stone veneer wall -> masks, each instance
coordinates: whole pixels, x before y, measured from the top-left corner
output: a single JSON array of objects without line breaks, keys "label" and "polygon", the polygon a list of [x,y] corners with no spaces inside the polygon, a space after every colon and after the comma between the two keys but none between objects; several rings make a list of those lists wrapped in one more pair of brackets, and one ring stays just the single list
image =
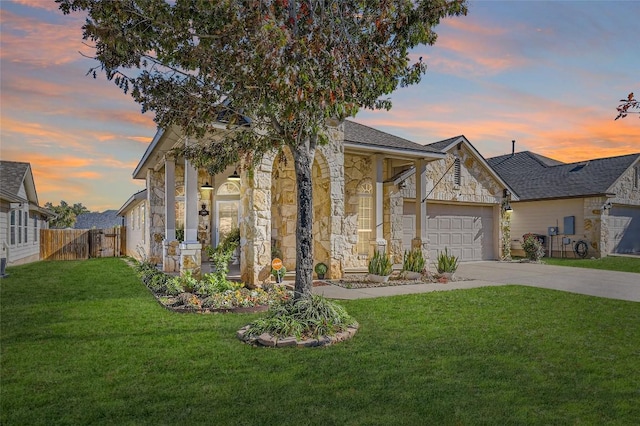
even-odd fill
[{"label": "stone veneer wall", "polygon": [[593,197],[584,199],[584,231],[583,238],[589,243],[589,257],[598,257],[606,256],[606,252],[608,237],[608,229],[607,222],[608,211],[604,211],[602,207],[608,198],[604,197]]},{"label": "stone veneer wall", "polygon": [[150,262],[157,264],[163,264],[163,244],[165,229],[165,219],[164,204],[165,196],[164,171],[157,172],[150,169],[147,173],[146,185],[147,189],[147,198],[149,209],[149,253],[147,253]]}]

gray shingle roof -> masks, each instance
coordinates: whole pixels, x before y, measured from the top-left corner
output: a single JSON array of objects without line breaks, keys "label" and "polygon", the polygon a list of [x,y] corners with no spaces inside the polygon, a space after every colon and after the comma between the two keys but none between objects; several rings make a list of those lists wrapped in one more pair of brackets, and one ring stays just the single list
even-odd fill
[{"label": "gray shingle roof", "polygon": [[464,135],[460,135],[454,137],[428,144],[426,146],[430,147],[439,152],[441,152],[454,142],[461,138],[464,138]]},{"label": "gray shingle roof", "polygon": [[372,147],[382,147],[394,149],[417,151],[421,151],[431,153],[440,153],[440,151],[428,146],[422,145],[372,128],[349,120],[345,120],[344,125],[344,141]]},{"label": "gray shingle roof", "polygon": [[639,158],[640,154],[633,154],[615,157],[604,158],[566,164],[556,160],[527,151],[518,153],[491,158],[487,160],[489,164],[513,189],[521,200],[560,198],[574,197],[605,194],[620,176]]},{"label": "gray shingle roof", "polygon": [[117,215],[117,210],[107,210],[103,212],[97,212],[85,213],[77,216],[74,228],[77,229],[105,229],[122,225],[122,218]]},{"label": "gray shingle roof", "polygon": [[29,163],[8,161],[0,161],[0,184],[4,191],[12,195],[17,195],[20,189],[30,165]]}]

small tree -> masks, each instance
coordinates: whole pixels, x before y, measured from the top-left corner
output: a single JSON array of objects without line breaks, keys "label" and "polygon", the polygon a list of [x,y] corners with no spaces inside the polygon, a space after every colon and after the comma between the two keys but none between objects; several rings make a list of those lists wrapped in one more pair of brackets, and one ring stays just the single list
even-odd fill
[{"label": "small tree", "polygon": [[[94,43],[99,66],[89,70],[94,75],[100,69],[125,92],[129,92],[145,111],[153,111],[159,128],[177,126],[188,136],[196,138],[201,142],[185,148],[183,154],[198,167],[206,167],[213,175],[243,157],[250,162],[259,159],[262,154],[285,146],[292,151],[297,182],[298,208],[296,232],[297,252],[295,292],[297,297],[311,293],[313,266],[313,219],[311,170],[317,145],[328,140],[328,128],[357,113],[360,108],[389,109],[392,101],[385,97],[399,87],[418,83],[426,69],[422,59],[411,61],[409,50],[418,45],[435,43],[437,36],[433,29],[443,17],[467,14],[466,0],[175,0],[57,0],[63,12],[84,11],[89,15],[83,28],[84,38]],[[226,121],[233,131],[218,139],[206,138],[210,134],[220,134],[219,121]]]},{"label": "small tree", "polygon": [[[618,114],[615,119],[616,121],[620,118],[625,118],[628,114],[633,113],[640,114],[640,106],[640,102],[634,98],[634,94],[635,93],[631,92],[626,99],[621,99],[620,102],[622,102],[617,108]],[[639,111],[629,111],[634,109]],[[638,116],[640,119],[640,115]]]}]

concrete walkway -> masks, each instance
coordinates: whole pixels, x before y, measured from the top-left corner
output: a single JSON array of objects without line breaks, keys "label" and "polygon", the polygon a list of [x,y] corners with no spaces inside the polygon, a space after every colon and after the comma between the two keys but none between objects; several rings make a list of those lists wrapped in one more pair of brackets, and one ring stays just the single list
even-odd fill
[{"label": "concrete walkway", "polygon": [[501,262],[470,262],[460,264],[456,275],[470,280],[441,284],[423,284],[357,289],[348,289],[333,285],[314,287],[313,292],[330,298],[339,299],[353,299],[382,297],[395,295],[423,293],[434,291],[438,291],[510,284],[517,284],[558,290],[607,298],[640,302],[640,274],[571,267],[566,267],[540,264]]}]

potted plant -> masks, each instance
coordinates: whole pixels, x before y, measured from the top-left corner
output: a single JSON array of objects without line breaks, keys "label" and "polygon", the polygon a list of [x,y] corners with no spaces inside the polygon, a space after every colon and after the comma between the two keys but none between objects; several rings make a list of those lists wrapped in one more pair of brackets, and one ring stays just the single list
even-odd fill
[{"label": "potted plant", "polygon": [[452,281],[455,277],[454,276],[458,266],[458,259],[456,256],[448,254],[448,250],[445,246],[444,252],[439,252],[437,260],[437,270],[440,275],[445,278]]},{"label": "potted plant", "polygon": [[387,255],[380,252],[376,251],[373,256],[370,260],[368,266],[368,273],[369,271],[368,280],[376,282],[387,282],[392,271],[392,264],[390,259]]},{"label": "potted plant", "polygon": [[318,279],[322,280],[325,279],[325,275],[328,270],[328,266],[324,263],[320,262],[315,265],[314,269],[318,277]]},{"label": "potted plant", "polygon": [[276,283],[282,283],[284,276],[285,275],[287,270],[285,266],[283,264],[280,270],[272,269],[271,273],[274,277],[276,279]]},{"label": "potted plant", "polygon": [[421,278],[423,272],[425,267],[425,260],[421,248],[416,248],[409,251],[405,251],[404,255],[403,264],[403,270],[404,276],[408,279],[417,279]]}]

